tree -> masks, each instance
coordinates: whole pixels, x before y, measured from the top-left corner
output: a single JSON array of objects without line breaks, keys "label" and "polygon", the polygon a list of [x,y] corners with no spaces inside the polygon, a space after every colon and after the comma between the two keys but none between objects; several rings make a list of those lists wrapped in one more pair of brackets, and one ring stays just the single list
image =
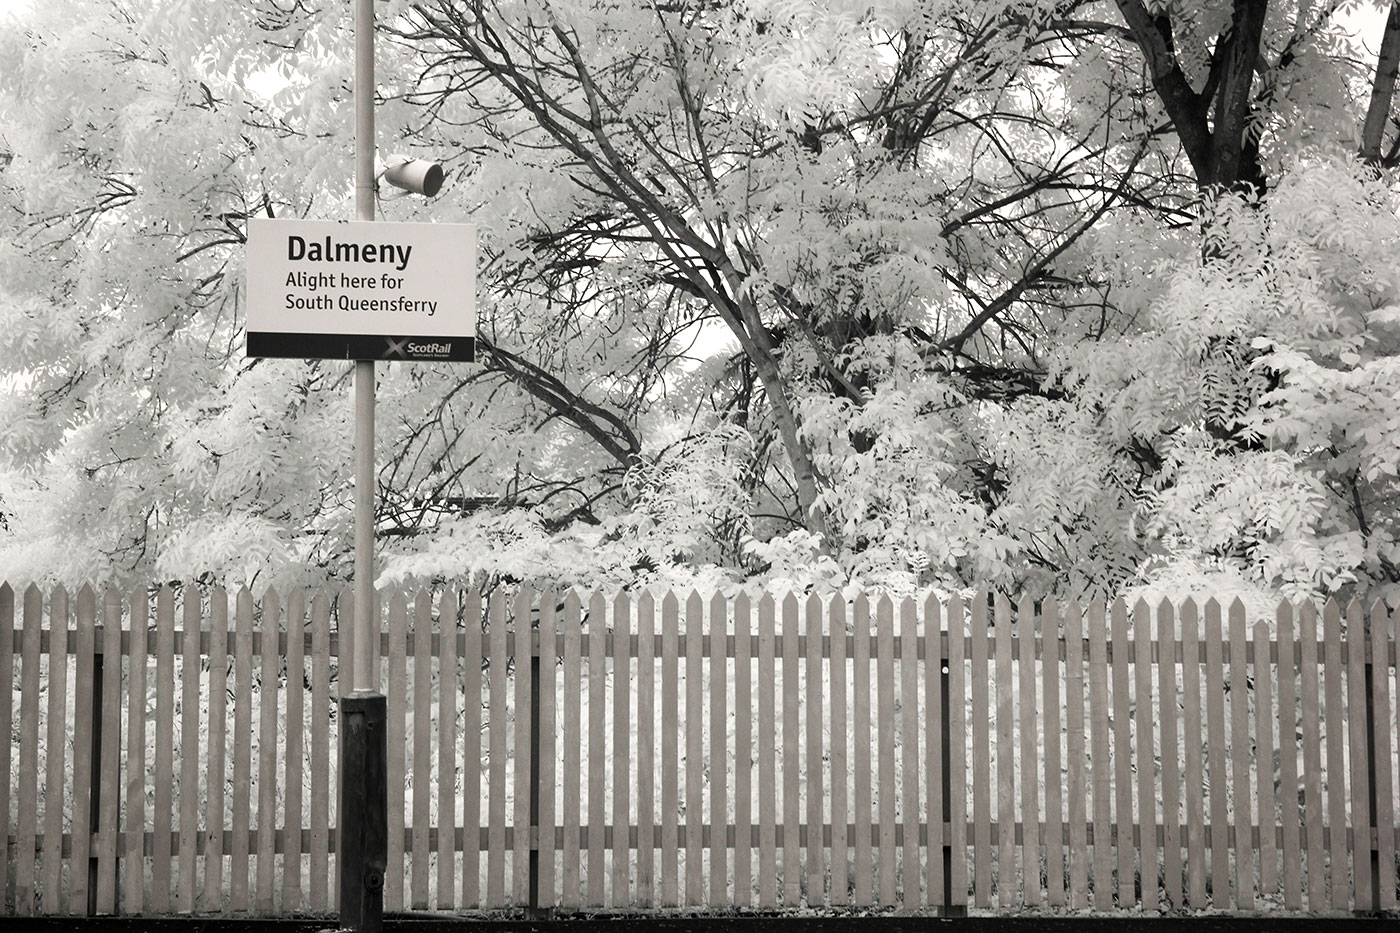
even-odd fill
[{"label": "tree", "polygon": [[[379,532],[391,575],[551,576],[580,581],[733,580],[756,573],[791,580],[1103,591],[1224,568],[1249,585],[1316,589],[1394,583],[1393,533],[1382,521],[1393,478],[1362,381],[1387,391],[1390,287],[1355,228],[1387,244],[1394,26],[1376,62],[1359,61],[1340,36],[1333,9],[1243,1],[1220,13],[1197,5],[769,2],[421,2],[381,5],[380,135],[447,161],[450,193],[428,208],[403,199],[380,204],[389,218],[475,219],[482,226],[481,367],[391,367],[381,379]],[[240,359],[241,223],[250,213],[344,215],[349,130],[345,11],[270,3],[177,18],[158,0],[94,6],[81,35],[41,11],[3,50],[7,298],[12,366],[1,564],[27,574],[328,579],[349,569],[345,366]],[[1325,330],[1351,319],[1374,358],[1346,364]],[[1274,498],[1222,492],[1239,476],[1269,476]],[[1364,443],[1317,447],[1338,417]],[[1341,156],[1340,138],[1371,162],[1370,177]],[[1320,185],[1326,210],[1299,224]],[[1327,370],[1323,394],[1299,359]]]}]

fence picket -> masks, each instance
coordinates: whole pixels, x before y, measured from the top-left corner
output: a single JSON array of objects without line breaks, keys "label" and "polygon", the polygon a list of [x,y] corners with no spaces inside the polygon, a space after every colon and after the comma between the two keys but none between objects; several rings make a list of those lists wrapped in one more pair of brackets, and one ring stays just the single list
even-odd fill
[{"label": "fence picket", "polygon": [[[479,907],[481,903],[480,875],[482,842],[481,819],[482,707],[483,635],[482,602],[480,594],[475,589],[466,589],[461,604],[464,631],[463,664],[463,733],[462,756],[463,780],[463,837],[460,904],[464,907]],[[575,689],[577,685],[577,611],[573,615]],[[577,817],[574,818],[574,864],[577,864]],[[565,752],[577,755],[578,743],[574,741],[571,747],[566,741]],[[568,800],[568,769],[565,765],[565,800]],[[571,699],[565,706],[577,712],[577,703]],[[574,773],[575,804],[577,799],[577,767]],[[569,670],[566,656],[565,671]]]},{"label": "fence picket", "polygon": [[678,668],[679,609],[675,594],[667,592],[662,604],[662,657],[661,718],[659,726],[661,737],[661,806],[660,903],[662,907],[673,907],[679,905],[678,874],[678,839],[679,771],[678,738],[681,729],[678,708],[679,681]]},{"label": "fence picket", "polygon": [[948,657],[950,661],[949,688],[946,706],[949,723],[949,783],[952,863],[949,873],[953,906],[965,908],[968,900],[967,847],[965,707],[966,690],[965,669],[966,622],[961,598],[954,593],[947,608],[947,624],[949,635]]},{"label": "fence picket", "polygon": [[[540,697],[539,734],[539,850],[538,894],[540,906],[550,909],[557,904],[555,889],[556,828],[555,803],[555,763],[558,752],[556,726],[557,595],[553,589],[546,589],[540,598],[540,634],[541,652],[539,693]],[[444,595],[442,614],[444,619],[455,619],[456,611],[451,592]]]},{"label": "fence picket", "polygon": [[1018,732],[1020,751],[1020,781],[1021,823],[1023,838],[1021,849],[1022,905],[1039,906],[1041,902],[1039,835],[1039,819],[1040,811],[1036,762],[1042,757],[1036,725],[1037,719],[1035,649],[1036,645],[1034,603],[1029,595],[1022,595],[1016,610],[1016,639],[1020,653],[1018,665],[1019,696],[1018,701]]},{"label": "fence picket", "polygon": [[[8,582],[0,582],[0,722],[13,722],[14,672],[15,637],[21,633],[16,623],[14,590]],[[0,801],[4,802],[0,807],[0,897],[9,892],[12,879],[10,867],[13,854],[9,839],[12,827],[9,802],[12,798],[12,741],[0,743]]]},{"label": "fence picket", "polygon": [[868,598],[862,594],[856,599],[853,616],[853,741],[854,757],[853,792],[855,848],[854,859],[855,874],[853,902],[857,906],[873,905],[873,881],[871,825],[872,778],[870,724],[870,631]]},{"label": "fence picket", "polygon": [[1359,600],[1353,599],[1348,602],[1346,614],[1346,679],[1348,732],[1350,741],[1350,807],[1353,901],[1353,910],[1374,910],[1372,886],[1370,796],[1367,730],[1367,692],[1365,680],[1365,615]]},{"label": "fence picket", "polygon": [[[1156,809],[1158,800],[1155,782],[1156,760],[1153,735],[1154,709],[1152,692],[1151,661],[1152,636],[1150,611],[1144,600],[1139,599],[1135,604],[1133,618],[1134,661],[1135,744],[1134,749],[1138,788],[1137,808],[1140,897],[1143,910],[1156,910],[1158,905],[1158,874]],[[1160,705],[1167,706],[1164,696]]]},{"label": "fence picket", "polygon": [[200,646],[202,616],[199,591],[196,587],[188,585],[182,588],[182,632],[180,758],[178,841],[178,881],[176,910],[181,913],[192,913],[195,905],[199,801],[197,791],[200,772],[198,750],[201,657]]},{"label": "fence picket", "polygon": [[655,681],[655,602],[650,592],[644,590],[639,599],[637,615],[638,648],[637,703],[637,810],[638,839],[636,883],[636,903],[643,908],[655,907],[656,903],[654,878],[656,831],[655,812]]},{"label": "fence picket", "polygon": [[1161,756],[1161,803],[1163,822],[1163,868],[1165,897],[1168,909],[1179,910],[1183,907],[1183,886],[1180,760],[1177,723],[1177,687],[1180,682],[1177,665],[1178,659],[1175,638],[1174,608],[1164,597],[1157,607],[1158,685],[1158,709]]},{"label": "fence picket", "polygon": [[[925,905],[939,906],[944,904],[945,838],[943,756],[944,739],[943,733],[944,708],[942,702],[943,650],[943,628],[941,607],[936,597],[931,593],[924,602],[924,724],[924,771],[925,813],[927,830],[925,864]],[[833,671],[839,671],[835,660],[838,630],[833,622]],[[837,677],[833,676],[833,707],[834,711]],[[833,713],[833,742],[836,735],[836,717]],[[833,772],[837,757],[833,748]],[[840,604],[833,600],[833,610]],[[836,822],[833,815],[833,831]]]},{"label": "fence picket", "polygon": [[1114,796],[1114,841],[1117,857],[1117,906],[1123,910],[1135,904],[1134,876],[1132,748],[1132,724],[1129,667],[1131,660],[1128,639],[1127,607],[1120,597],[1111,605],[1111,678],[1113,726],[1112,735],[1112,748]]},{"label": "fence picket", "polygon": [[1278,706],[1279,804],[1282,842],[1283,894],[1285,909],[1298,910],[1302,907],[1302,867],[1304,855],[1300,842],[1300,830],[1297,727],[1295,630],[1292,605],[1282,600],[1276,610],[1276,635],[1278,642],[1277,690]]},{"label": "fence picket", "polygon": [[[909,910],[920,905],[919,888],[921,877],[919,858],[919,749],[918,660],[917,639],[918,611],[913,599],[907,597],[901,602],[900,657],[902,776],[901,823],[904,836],[900,867],[903,906]],[[816,824],[820,826],[821,809],[818,805]]]},{"label": "fence picket", "polygon": [[405,841],[408,776],[406,763],[407,735],[407,653],[408,613],[406,597],[402,592],[390,594],[387,607],[386,698],[387,866],[384,890],[384,910],[403,911],[405,900]]},{"label": "fence picket", "polygon": [[1252,814],[1252,782],[1250,778],[1249,718],[1248,714],[1249,696],[1245,615],[1243,603],[1237,597],[1229,608],[1230,752],[1232,763],[1231,781],[1235,858],[1235,906],[1252,911],[1254,903],[1254,858],[1251,838]]},{"label": "fence picket", "polygon": [[[421,588],[414,595],[412,612],[413,660],[412,799],[410,904],[413,910],[426,910],[429,905],[430,883],[429,860],[432,786],[430,777],[431,755],[432,606],[429,594]],[[376,620],[374,631],[380,630]]]},{"label": "fence picket", "polygon": [[322,589],[315,596],[312,603],[311,705],[313,710],[310,729],[310,764],[308,906],[313,911],[326,909],[328,902],[329,848],[329,815],[331,798],[329,717],[325,715],[315,715],[315,711],[326,711],[330,706],[330,596]]},{"label": "fence picket", "polygon": [[258,785],[256,831],[257,861],[256,892],[256,909],[261,915],[271,914],[274,904],[274,852],[275,846],[278,702],[280,667],[278,644],[280,610],[279,595],[270,588],[263,596],[260,632],[259,699]]},{"label": "fence picket", "polygon": [[1217,601],[1213,599],[1207,603],[1205,612],[1206,668],[1206,707],[1209,779],[1209,819],[1208,832],[1211,851],[1210,874],[1212,907],[1218,910],[1231,906],[1227,800],[1229,779],[1226,769],[1226,713],[1224,689],[1223,656],[1224,647],[1220,607]]},{"label": "fence picket", "polygon": [[455,730],[458,675],[455,595],[449,588],[439,595],[438,630],[438,682],[437,789],[438,793],[435,852],[437,865],[436,902],[438,910],[450,910],[455,903],[456,839],[456,778],[455,755],[457,746]]},{"label": "fence picket", "polygon": [[[209,590],[209,759],[205,768],[208,798],[204,807],[204,891],[199,903],[201,911],[217,911],[224,906],[224,853],[229,843],[225,837],[224,780],[228,749],[228,595],[221,586]],[[140,855],[146,823],[146,764],[146,611],[146,593],[130,593],[132,640],[132,679],[129,686],[127,760],[126,822],[137,831],[127,833],[127,853],[136,853],[137,864],[127,863],[126,913],[140,913],[140,889],[147,873]]]},{"label": "fence picket", "polygon": [[605,722],[606,690],[606,602],[601,592],[595,592],[590,600],[588,615],[588,708],[589,722],[587,852],[587,884],[584,907],[605,907],[605,816],[607,760]]},{"label": "fence picket", "polygon": [[[38,741],[41,634],[43,601],[38,587],[32,584],[23,593],[23,639],[21,649],[21,684],[20,723],[34,723],[34,728],[21,730],[18,773],[15,891],[16,914],[20,916],[32,916],[36,909],[36,858],[38,795]],[[54,640],[54,633],[50,631],[50,645]]]},{"label": "fence picket", "polygon": [[[249,911],[249,880],[252,719],[251,714],[253,604],[250,592],[243,587],[236,597],[234,641],[234,690],[235,702],[233,736],[234,761],[233,765],[230,855],[230,909],[235,912]],[[159,867],[162,862],[161,839],[161,808],[158,795],[155,818],[157,898],[161,888]],[[166,653],[161,644],[164,623],[158,602],[158,644],[157,672]],[[169,851],[167,842],[163,861],[168,865]],[[159,762],[160,745],[158,740],[156,757]]]},{"label": "fence picket", "polygon": [[521,586],[515,596],[511,618],[514,640],[513,664],[514,668],[514,700],[511,761],[514,773],[513,851],[511,861],[513,900],[517,906],[527,905],[529,901],[529,866],[531,811],[530,802],[531,712],[533,638],[532,611],[533,597],[529,586]]},{"label": "fence picket", "polygon": [[1109,765],[1109,729],[1110,711],[1108,687],[1107,636],[1104,605],[1096,601],[1090,605],[1088,613],[1089,669],[1089,707],[1088,714],[1091,731],[1092,796],[1093,800],[1092,843],[1093,848],[1092,903],[1096,909],[1109,909],[1113,903],[1111,831],[1112,818],[1111,781]]},{"label": "fence picket", "polygon": [[751,687],[752,663],[752,622],[750,601],[746,593],[740,592],[736,597],[733,609],[735,637],[735,696],[734,700],[735,722],[735,841],[733,883],[734,887],[733,904],[738,907],[748,907],[752,902],[752,843],[753,839],[751,770],[753,745]]},{"label": "fence picket", "polygon": [[[295,587],[289,592],[284,616],[287,635],[285,703],[286,740],[284,762],[285,799],[284,803],[281,908],[284,914],[300,910],[304,907],[302,890],[303,764],[305,728],[305,638],[306,634],[305,591]],[[214,665],[211,657],[211,672]]]},{"label": "fence picket", "polygon": [[1278,859],[1276,829],[1278,825],[1274,789],[1274,766],[1272,665],[1270,659],[1270,640],[1267,625],[1260,619],[1253,627],[1255,714],[1253,728],[1255,747],[1257,821],[1259,829],[1259,895],[1269,899],[1276,895],[1278,883]]},{"label": "fence picket", "polygon": [[[708,741],[708,757],[711,772],[709,811],[710,844],[709,901],[711,905],[727,904],[728,867],[727,850],[728,803],[727,794],[729,769],[727,751],[727,695],[728,669],[726,641],[727,625],[726,617],[727,599],[718,593],[711,598],[709,626],[711,645],[709,664],[710,688],[710,711]],[[726,775],[725,779],[716,779],[720,775]]]},{"label": "fence picket", "polygon": [[1044,717],[1043,728],[1045,803],[1045,868],[1048,905],[1053,908],[1065,906],[1064,824],[1063,777],[1061,750],[1061,685],[1063,676],[1058,657],[1062,634],[1058,603],[1052,595],[1042,601],[1041,616],[1042,663],[1041,667]]},{"label": "fence picket", "polygon": [[[110,584],[103,592],[101,649],[104,667],[103,689],[101,699],[102,738],[99,753],[101,765],[97,779],[101,790],[96,830],[96,913],[103,915],[115,914],[119,866],[118,833],[122,792],[120,772],[122,739],[121,714],[122,657],[121,648],[122,618],[121,593]],[[198,771],[193,786],[198,786]]]},{"label": "fence picket", "polygon": [[1073,791],[1068,794],[1069,848],[1069,906],[1073,909],[1082,909],[1088,905],[1089,871],[1087,836],[1087,787],[1085,782],[1084,661],[1083,613],[1077,600],[1070,600],[1064,611],[1064,626],[1066,645],[1065,672],[1065,698],[1067,777],[1067,787]]},{"label": "fence picket", "polygon": [[[127,707],[126,787],[123,891],[122,906],[126,914],[140,914],[144,906],[144,887],[148,872],[145,857],[146,797],[146,708],[148,603],[143,589],[129,593],[129,653]],[[225,733],[224,715],[226,707],[225,664],[211,664],[209,750],[206,771],[209,781],[208,811],[217,818],[211,818],[211,826],[218,826],[219,835],[206,841],[205,893],[202,908],[217,911],[222,905],[223,808]],[[218,627],[219,616],[217,606],[211,612],[211,654],[226,658],[227,630],[225,605],[222,632]]]},{"label": "fence picket", "polygon": [[1389,686],[1389,648],[1393,641],[1390,632],[1391,620],[1382,601],[1375,601],[1370,616],[1373,675],[1372,686],[1372,736],[1375,765],[1375,824],[1377,828],[1377,906],[1382,910],[1394,910],[1396,906],[1396,826],[1393,790],[1391,735],[1389,725],[1391,718],[1391,696]]},{"label": "fence picket", "polygon": [[507,681],[506,607],[504,595],[498,590],[490,595],[488,602],[487,652],[489,656],[488,713],[488,835],[485,907],[489,909],[506,906],[505,876],[506,860],[506,807],[505,796],[507,740],[507,715],[506,711]]},{"label": "fence picket", "polygon": [[1017,872],[1015,856],[1015,750],[1014,739],[1016,682],[1012,672],[1013,629],[1009,603],[1003,595],[998,594],[995,601],[994,614],[994,679],[996,686],[996,725],[997,853],[997,905],[1004,908],[1017,904]]},{"label": "fence picket", "polygon": [[1325,909],[1327,888],[1326,883],[1324,816],[1326,808],[1322,790],[1322,740],[1320,726],[1318,647],[1315,607],[1309,602],[1304,602],[1300,607],[1298,623],[1300,647],[1300,704],[1302,715],[1301,743],[1303,755],[1304,808],[1308,910],[1319,911]]},{"label": "fence picket", "polygon": [[1323,673],[1324,683],[1328,817],[1327,840],[1330,870],[1330,905],[1333,909],[1346,910],[1351,906],[1348,873],[1350,844],[1348,838],[1346,812],[1346,786],[1344,757],[1346,741],[1343,725],[1345,702],[1343,698],[1341,649],[1342,643],[1340,607],[1330,598],[1324,608],[1323,632],[1324,658]]},{"label": "fence picket", "polygon": [[789,592],[782,603],[782,744],[783,754],[782,777],[782,806],[783,828],[782,856],[783,902],[788,909],[801,904],[801,886],[799,836],[801,813],[799,806],[800,756],[801,746],[798,732],[800,695],[801,687],[798,676],[798,608],[795,596]]},{"label": "fence picket", "polygon": [[93,743],[96,720],[94,705],[96,600],[91,586],[86,584],[78,591],[76,603],[76,655],[74,669],[75,722],[73,732],[73,780],[72,784],[71,861],[69,876],[69,911],[75,913],[91,913],[93,905],[90,899],[93,881],[90,862],[92,837],[92,789],[96,778]]},{"label": "fence picket", "polygon": [[806,682],[805,713],[806,835],[805,856],[806,880],[806,900],[809,905],[819,905],[825,902],[825,866],[823,838],[823,754],[822,731],[825,722],[822,685],[822,643],[823,615],[821,598],[811,593],[806,600],[806,651],[803,673]]},{"label": "fence picket", "polygon": [[971,647],[971,686],[972,708],[983,713],[973,716],[972,727],[973,752],[972,756],[973,849],[975,863],[973,882],[974,902],[978,908],[989,908],[992,903],[991,857],[992,847],[991,822],[991,797],[992,783],[989,721],[988,642],[991,635],[987,621],[987,596],[979,592],[973,596],[970,633]]},{"label": "fence picket", "polygon": [[1207,842],[1205,836],[1205,808],[1204,797],[1205,777],[1202,754],[1202,713],[1200,671],[1200,650],[1197,606],[1189,598],[1181,608],[1179,615],[1181,634],[1181,677],[1183,692],[1183,776],[1187,821],[1187,849],[1185,859],[1187,875],[1187,904],[1195,910],[1206,907]]},{"label": "fence picket", "polygon": [[[685,659],[685,736],[686,740],[685,821],[685,906],[701,906],[704,902],[702,863],[703,789],[703,658],[704,605],[697,592],[692,592],[686,602]],[[785,752],[795,746],[785,743]]]},{"label": "fence picket", "polygon": [[[67,764],[68,729],[71,725],[67,711],[68,697],[68,634],[69,618],[66,590],[61,585],[52,592],[49,603],[48,702],[46,725],[46,772],[43,797],[42,850],[39,889],[43,914],[58,914],[64,911],[64,895],[70,893],[63,885],[63,843],[65,802],[76,790],[65,787],[69,771]],[[69,912],[85,912],[87,904],[78,905],[68,902]]]},{"label": "fence picket", "polygon": [[878,711],[877,741],[879,768],[877,858],[880,898],[881,903],[893,904],[896,898],[895,867],[896,830],[895,759],[893,745],[895,713],[894,708],[894,626],[892,601],[887,595],[880,598],[877,610],[876,671]]},{"label": "fence picket", "polygon": [[[156,776],[173,774],[173,709],[175,701],[174,678],[174,616],[173,595],[169,586],[162,586],[157,595],[156,606],[155,731],[153,768]],[[174,781],[157,778],[154,782],[151,909],[158,914],[170,912],[171,878],[172,793]],[[235,684],[235,693],[240,698],[238,709],[243,710],[251,693],[251,677]],[[244,746],[243,756],[246,760],[249,729],[245,723],[244,728],[235,730],[236,746]],[[243,869],[246,874],[247,832],[242,842],[244,855]],[[234,864],[234,893],[238,891],[238,866]],[[237,799],[238,779],[235,773],[235,799]]]},{"label": "fence picket", "polygon": [[[835,906],[848,904],[850,879],[848,826],[849,810],[849,780],[847,679],[848,675],[845,610],[845,599],[833,597],[828,604],[830,643],[829,660],[830,694],[831,842],[831,878],[830,903]],[[746,735],[736,735],[736,745],[747,740]],[[746,631],[736,618],[736,632]]]},{"label": "fence picket", "polygon": [[628,596],[620,595],[613,601],[613,653],[612,744],[611,755],[613,768],[612,785],[612,834],[610,901],[614,907],[624,907],[633,903],[630,894],[630,847],[629,840],[630,812],[629,789],[632,783],[630,775],[630,734],[631,730],[630,697],[632,683],[630,639],[630,604]]}]

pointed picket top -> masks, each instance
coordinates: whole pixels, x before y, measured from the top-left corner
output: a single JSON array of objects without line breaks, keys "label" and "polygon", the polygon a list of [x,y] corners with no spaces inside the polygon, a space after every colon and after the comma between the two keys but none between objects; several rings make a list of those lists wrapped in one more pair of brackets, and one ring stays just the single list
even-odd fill
[{"label": "pointed picket top", "polygon": [[672,590],[668,590],[662,600],[662,607],[663,613],[675,613],[677,606],[677,602],[675,594]]},{"label": "pointed picket top", "polygon": [[1169,598],[1164,596],[1159,602],[1156,608],[1157,617],[1162,617],[1170,615],[1176,611],[1173,603]]},{"label": "pointed picket top", "polygon": [[1177,608],[1179,616],[1189,611],[1200,616],[1202,608],[1194,596],[1188,595],[1180,604]]},{"label": "pointed picket top", "polygon": [[740,617],[741,613],[746,617],[751,613],[752,607],[751,600],[746,589],[740,589],[734,597],[733,609],[736,619]]},{"label": "pointed picket top", "polygon": [[108,619],[113,620],[120,627],[122,613],[123,593],[115,583],[109,582],[102,590],[102,600],[104,625],[108,623]]},{"label": "pointed picket top", "polygon": [[1334,595],[1330,595],[1324,603],[1323,610],[1324,620],[1331,615],[1341,616],[1341,607]]},{"label": "pointed picket top", "polygon": [[601,634],[605,634],[607,627],[607,600],[603,591],[599,589],[593,591],[590,596],[588,608],[588,620],[590,632],[596,631]]},{"label": "pointed picket top", "polygon": [[630,616],[633,603],[632,596],[628,592],[620,590],[613,600],[613,610],[614,618]]},{"label": "pointed picket top", "polygon": [[1359,641],[1364,637],[1366,621],[1361,601],[1353,597],[1348,602],[1346,608],[1346,624],[1345,628],[1348,639],[1354,639]]},{"label": "pointed picket top", "polygon": [[1145,599],[1139,598],[1134,603],[1132,616],[1133,620],[1132,639],[1150,639],[1153,631],[1153,622],[1151,610]]},{"label": "pointed picket top", "polygon": [[32,582],[25,589],[23,599],[27,603],[33,600],[42,600],[42,593],[36,582]]},{"label": "pointed picket top", "polygon": [[1035,598],[1028,592],[1023,592],[1016,605],[1016,614],[1019,620],[1020,616],[1027,615],[1033,616],[1035,611]]},{"label": "pointed picket top", "polygon": [[406,594],[401,590],[396,590],[390,595],[389,606],[389,612],[392,618],[402,618],[406,619],[408,614],[408,603]]},{"label": "pointed picket top", "polygon": [[[329,616],[331,601],[331,597],[324,586],[317,589],[312,599],[311,607],[313,616],[323,615]],[[215,587],[215,594],[222,588]]]},{"label": "pointed picket top", "polygon": [[[942,602],[935,592],[931,590],[925,595],[923,603],[924,616],[925,620],[942,618],[943,606]],[[845,603],[839,593],[833,597],[833,608],[837,602]],[[930,631],[938,631],[941,626],[930,626]]]},{"label": "pointed picket top", "polygon": [[[871,599],[868,594],[863,591],[855,597],[855,603],[852,607],[856,615],[863,615],[868,617],[871,612]],[[771,598],[764,595],[764,600]]]},{"label": "pointed picket top", "polygon": [[888,592],[882,592],[879,597],[876,603],[876,608],[877,616],[888,614],[892,616],[894,607],[893,602]]},{"label": "pointed picket top", "polygon": [[1081,622],[1080,628],[1081,634],[1083,630],[1082,622],[1083,616],[1083,610],[1078,597],[1071,597],[1064,606],[1061,615],[1065,623],[1066,629],[1068,621],[1072,616]]},{"label": "pointed picket top", "polygon": [[721,632],[728,632],[730,628],[730,621],[728,617],[728,600],[723,593],[717,590],[711,595],[710,606],[710,622],[713,630],[718,619],[718,627]]},{"label": "pointed picket top", "polygon": [[655,598],[652,592],[649,588],[643,588],[638,597],[637,606],[639,617],[650,614],[654,614],[655,608]]}]

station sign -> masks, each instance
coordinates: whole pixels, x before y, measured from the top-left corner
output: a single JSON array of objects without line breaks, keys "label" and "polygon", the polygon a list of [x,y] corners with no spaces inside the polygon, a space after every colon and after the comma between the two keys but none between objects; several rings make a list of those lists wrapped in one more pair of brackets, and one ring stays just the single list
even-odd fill
[{"label": "station sign", "polygon": [[470,224],[311,221],[291,219],[251,218],[247,229],[247,356],[258,357],[410,361],[473,361],[475,357],[475,299],[476,227]]}]

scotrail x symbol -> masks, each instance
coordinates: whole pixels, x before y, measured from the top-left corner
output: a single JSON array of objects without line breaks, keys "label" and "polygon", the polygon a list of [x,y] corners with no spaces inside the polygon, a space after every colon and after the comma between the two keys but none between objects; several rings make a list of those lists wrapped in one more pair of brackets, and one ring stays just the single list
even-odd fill
[{"label": "scotrail x symbol", "polygon": [[406,337],[398,340],[386,337],[387,349],[384,354],[385,358],[396,356],[406,359],[407,353],[405,346],[409,338]]}]

